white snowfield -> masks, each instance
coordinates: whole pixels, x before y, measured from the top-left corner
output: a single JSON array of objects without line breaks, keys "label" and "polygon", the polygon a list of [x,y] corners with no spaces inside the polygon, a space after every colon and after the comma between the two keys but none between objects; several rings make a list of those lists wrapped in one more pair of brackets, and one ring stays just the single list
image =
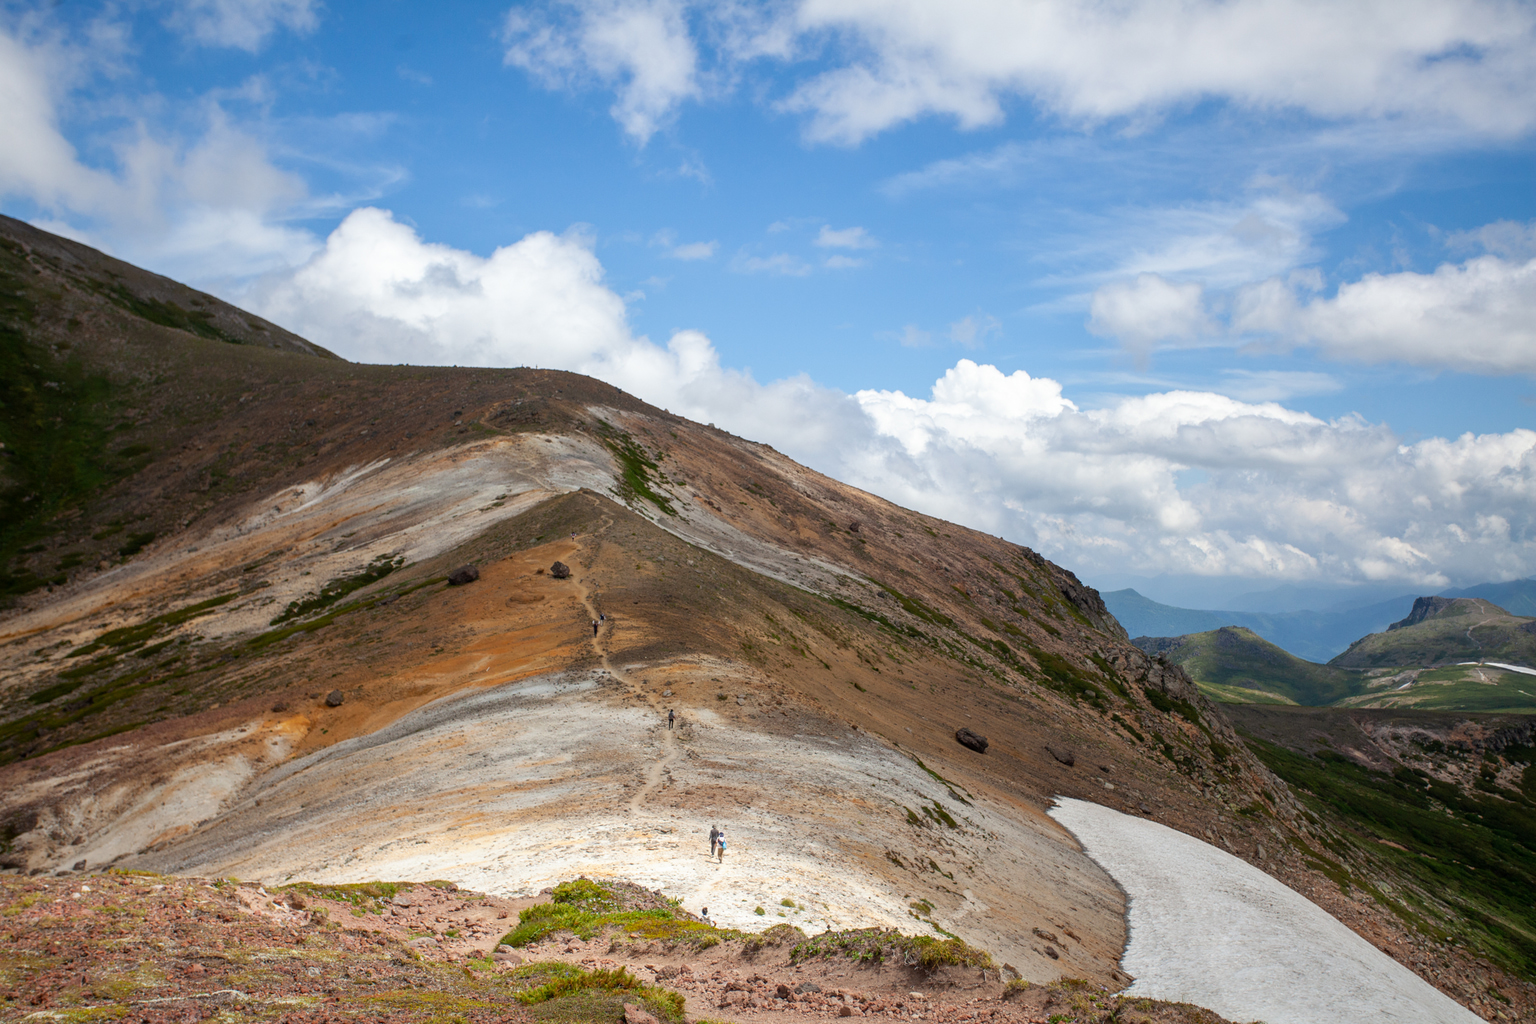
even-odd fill
[{"label": "white snowfield", "polygon": [[1518,673],[1536,676],[1536,669],[1511,664],[1488,661],[1490,662],[1468,662],[1458,663],[1462,666],[1484,665]]},{"label": "white snowfield", "polygon": [[1061,798],[1049,813],[1076,836],[1088,854],[1122,886],[1128,898],[1128,941],[1122,968],[1136,979],[1126,994],[1198,1004],[1239,1022],[1260,1020],[1268,1024],[1479,1024],[1481,1018],[1454,1002],[1301,895],[1230,853],[1163,825],[1080,800]]}]

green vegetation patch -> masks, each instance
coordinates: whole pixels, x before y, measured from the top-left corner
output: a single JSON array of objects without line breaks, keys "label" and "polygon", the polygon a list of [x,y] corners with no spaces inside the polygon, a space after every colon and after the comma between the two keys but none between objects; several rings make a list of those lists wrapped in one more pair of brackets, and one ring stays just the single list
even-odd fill
[{"label": "green vegetation patch", "polygon": [[228,603],[238,596],[238,592],[232,592],[174,610],[133,626],[127,626],[108,631],[89,643],[77,648],[69,654],[68,658],[77,658],[104,648],[127,649],[142,645],[159,633],[211,612],[215,609]]},{"label": "green vegetation patch", "polygon": [[[684,998],[681,994],[645,983],[623,968],[588,970],[578,968],[573,972],[564,971],[542,983],[517,993],[516,999],[524,1005],[533,1006],[554,1001],[572,1000],[576,1005],[558,1008],[567,1012],[579,1009],[596,1009],[593,997],[609,997],[601,1002],[615,1001],[619,1003],[619,1011],[622,1016],[622,1003],[627,1000],[641,1003],[660,1019],[675,1024],[683,1023]],[[564,1013],[540,1015],[546,1018],[564,1016]]]},{"label": "green vegetation patch", "polygon": [[928,936],[907,936],[893,929],[868,928],[824,933],[797,944],[790,953],[790,962],[797,964],[820,958],[846,958],[862,963],[897,964],[930,971],[947,966],[990,968],[995,965],[990,954],[970,946],[959,938],[938,939]]},{"label": "green vegetation patch", "polygon": [[660,477],[659,465],[632,436],[599,419],[598,437],[618,462],[621,472],[617,487],[620,497],[627,501],[645,499],[666,514],[674,517],[678,514],[668,498],[656,492],[652,485],[651,475],[653,471]]},{"label": "green vegetation patch", "polygon": [[322,586],[318,593],[290,603],[283,612],[271,620],[270,625],[277,626],[287,621],[308,615],[331,605],[342,598],[387,576],[404,564],[404,558],[383,555],[377,557],[361,571],[331,580]]},{"label": "green vegetation patch", "polygon": [[[1449,936],[1480,949],[1491,960],[1526,979],[1536,978],[1536,909],[1529,900],[1536,883],[1536,807],[1513,791],[1500,788],[1501,795],[1464,794],[1458,787],[1403,768],[1391,776],[1369,770],[1327,749],[1312,758],[1252,737],[1245,737],[1251,749],[1272,771],[1298,790],[1306,801],[1329,808],[1367,837],[1393,842],[1404,850],[1372,842],[1371,855],[1391,864],[1418,889],[1432,897],[1413,910],[1372,890],[1374,896],[1400,917],[1443,942]],[[1308,851],[1320,870],[1334,878],[1345,870],[1319,853]],[[1450,916],[1433,908],[1436,901],[1451,906]]]},{"label": "green vegetation patch", "polygon": [[401,891],[411,888],[409,883],[371,881],[359,883],[326,885],[302,881],[281,886],[280,891],[298,895],[302,898],[314,898],[346,903],[366,913],[382,914],[384,908],[381,901],[391,899]]},{"label": "green vegetation patch", "polygon": [[40,538],[51,532],[58,515],[81,508],[91,495],[134,471],[134,467],[108,455],[113,406],[112,384],[106,376],[90,373],[78,359],[55,356],[51,350],[27,339],[37,311],[25,252],[14,242],[0,240],[0,444],[0,583],[0,601],[67,579],[60,571],[40,572],[17,561]]},{"label": "green vegetation patch", "polygon": [[726,940],[743,938],[742,932],[717,928],[680,915],[675,902],[659,901],[648,891],[626,883],[605,884],[583,878],[560,883],[553,889],[551,902],[534,905],[520,912],[518,925],[501,938],[501,942],[516,947],[526,946],[554,933],[567,931],[585,940],[610,931],[621,931],[631,938],[690,946],[696,949],[708,948]]}]

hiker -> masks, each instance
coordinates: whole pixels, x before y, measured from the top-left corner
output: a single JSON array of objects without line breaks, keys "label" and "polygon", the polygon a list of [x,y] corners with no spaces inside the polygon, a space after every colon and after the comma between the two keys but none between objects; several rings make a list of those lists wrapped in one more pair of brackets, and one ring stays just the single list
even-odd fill
[{"label": "hiker", "polygon": [[723,858],[726,851],[726,837],[723,829],[718,835],[717,846],[718,862],[723,864]]},{"label": "hiker", "polygon": [[703,923],[712,927],[713,923],[709,917],[709,912],[707,907],[703,907],[701,913],[700,918]]},{"label": "hiker", "polygon": [[597,620],[592,620],[591,626],[592,625],[594,639],[598,634],[599,628],[599,624]]},{"label": "hiker", "polygon": [[672,730],[674,726],[675,716],[675,710],[669,708],[668,715],[668,726],[669,730]]},{"label": "hiker", "polygon": [[721,832],[713,825],[710,831],[710,856],[712,859],[715,855],[718,842]]}]

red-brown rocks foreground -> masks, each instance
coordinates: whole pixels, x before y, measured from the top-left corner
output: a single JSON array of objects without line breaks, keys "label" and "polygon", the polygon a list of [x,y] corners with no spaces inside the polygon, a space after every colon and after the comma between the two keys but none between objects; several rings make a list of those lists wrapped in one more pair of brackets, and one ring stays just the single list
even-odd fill
[{"label": "red-brown rocks foreground", "polygon": [[868,1016],[943,1022],[1223,1022],[1223,1018],[1199,1007],[1117,997],[1102,987],[1068,979],[1044,986],[1017,981],[1009,968],[957,940],[920,939],[874,930],[806,936],[786,924],[756,934],[713,927],[652,891],[621,883],[567,882],[532,899],[508,900],[463,890],[445,882],[321,886],[299,883],[269,890],[255,883],[111,872],[66,878],[0,879],[0,1019],[79,1022],[288,1021],[539,1021],[647,1024]]}]

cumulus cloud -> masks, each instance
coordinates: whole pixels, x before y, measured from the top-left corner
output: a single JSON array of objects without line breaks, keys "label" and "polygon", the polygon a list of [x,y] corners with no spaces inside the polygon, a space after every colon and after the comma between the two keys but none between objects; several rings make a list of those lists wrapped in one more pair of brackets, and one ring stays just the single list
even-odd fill
[{"label": "cumulus cloud", "polygon": [[0,196],[26,199],[39,206],[50,220],[72,219],[81,240],[111,248],[128,259],[152,263],[161,271],[201,281],[242,277],[305,261],[318,244],[310,233],[284,224],[285,215],[309,202],[308,187],[300,177],[275,165],[266,142],[232,120],[216,102],[203,104],[200,134],[188,139],[162,136],[145,127],[113,146],[114,166],[89,165],[60,131],[58,111],[62,89],[82,75],[83,55],[55,42],[23,40],[0,30],[0,133],[9,143],[0,148]]},{"label": "cumulus cloud", "polygon": [[350,215],[306,266],[268,279],[252,301],[258,311],[352,358],[364,361],[548,366],[597,375],[672,411],[766,441],[810,465],[911,507],[1034,545],[1080,571],[1166,572],[1296,579],[1372,579],[1435,586],[1536,572],[1536,431],[1403,442],[1389,428],[1350,416],[1328,421],[1265,399],[1261,391],[1326,390],[1328,381],[1255,377],[1252,400],[1205,392],[1173,391],[1115,400],[1099,409],[1079,406],[1057,381],[963,359],[936,381],[926,398],[886,389],[844,394],[800,377],[765,384],[721,365],[710,339],[695,331],[678,331],[664,345],[634,334],[585,236],[536,233],[484,257],[424,241],[385,211],[368,209]]},{"label": "cumulus cloud", "polygon": [[1232,323],[1235,331],[1271,334],[1290,344],[1314,345],[1331,358],[1370,363],[1393,362],[1487,374],[1512,373],[1536,374],[1536,258],[1518,262],[1487,254],[1458,264],[1443,264],[1431,273],[1374,273],[1341,285],[1333,297],[1317,296],[1304,301],[1290,283],[1275,278],[1241,290]]},{"label": "cumulus cloud", "polygon": [[1132,280],[1105,285],[1093,294],[1088,327],[1094,334],[1118,338],[1130,349],[1142,354],[1149,352],[1157,343],[1172,340],[1188,340],[1211,333],[1215,328],[1204,308],[1202,286],[1194,282],[1175,283],[1153,273],[1142,273]]},{"label": "cumulus cloud", "polygon": [[629,135],[642,145],[671,118],[682,101],[701,96],[698,51],[687,26],[685,6],[676,0],[565,0],[538,7],[517,7],[508,12],[504,28],[505,63],[519,67],[553,88],[586,88],[594,85],[614,89],[617,98],[610,112]]},{"label": "cumulus cloud", "polygon": [[[923,0],[793,0],[789,3],[736,3],[702,7],[697,33],[727,72],[764,59],[795,66],[810,53],[822,57],[819,69],[793,87],[781,106],[808,115],[807,136],[820,141],[852,145],[893,126],[931,115],[950,116],[966,129],[998,123],[1015,96],[1077,124],[1153,117],[1164,111],[1214,98],[1257,112],[1298,111],[1324,119],[1401,121],[1493,136],[1516,136],[1535,124],[1536,11],[1500,0],[1375,0],[1343,6],[1310,0],[1133,0],[1106,6],[1050,0],[1022,5],[1008,0],[959,0],[938,7]],[[604,83],[620,93],[614,115],[638,138],[700,91],[696,74],[698,46],[676,3],[636,0],[570,0],[532,13],[515,8],[508,24],[509,60],[555,86]]]},{"label": "cumulus cloud", "polygon": [[300,34],[312,31],[319,25],[316,0],[177,0],[168,22],[174,28],[202,45],[236,48],[256,53],[272,33],[283,27]]},{"label": "cumulus cloud", "polygon": [[834,229],[829,225],[823,225],[813,242],[816,246],[826,248],[865,249],[875,248],[878,244],[863,227],[855,226],[842,229]]}]

